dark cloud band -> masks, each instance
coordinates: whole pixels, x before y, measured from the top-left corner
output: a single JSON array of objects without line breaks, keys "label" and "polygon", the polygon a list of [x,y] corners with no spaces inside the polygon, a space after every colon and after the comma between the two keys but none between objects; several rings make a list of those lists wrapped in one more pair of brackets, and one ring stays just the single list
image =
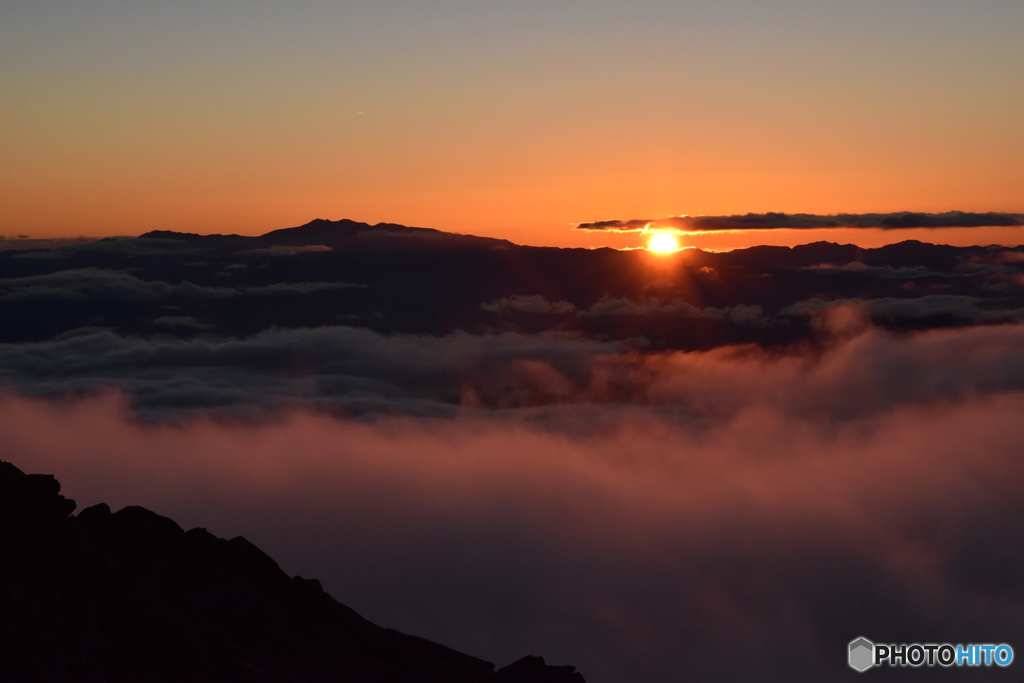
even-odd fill
[{"label": "dark cloud band", "polygon": [[723,216],[676,216],[652,219],[610,220],[580,223],[575,229],[580,230],[628,232],[639,231],[649,226],[693,231],[759,230],[785,228],[794,229],[846,228],[879,228],[883,229],[1015,226],[1024,225],[1024,214],[993,212],[977,213],[958,211],[939,213],[904,212],[822,215],[800,213],[790,214],[773,212]]}]

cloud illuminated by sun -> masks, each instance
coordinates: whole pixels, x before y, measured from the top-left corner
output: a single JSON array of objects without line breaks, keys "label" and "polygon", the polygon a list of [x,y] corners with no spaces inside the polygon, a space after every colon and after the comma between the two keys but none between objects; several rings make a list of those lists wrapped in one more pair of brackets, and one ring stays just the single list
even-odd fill
[{"label": "cloud illuminated by sun", "polygon": [[675,252],[680,249],[680,244],[678,236],[672,232],[659,231],[650,233],[647,243],[647,250],[657,253],[665,254]]}]

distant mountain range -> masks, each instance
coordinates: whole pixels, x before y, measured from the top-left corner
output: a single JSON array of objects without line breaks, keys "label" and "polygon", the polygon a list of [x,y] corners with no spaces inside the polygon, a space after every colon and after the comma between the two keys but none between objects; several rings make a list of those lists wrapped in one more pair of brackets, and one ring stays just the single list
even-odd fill
[{"label": "distant mountain range", "polygon": [[[1024,316],[1024,247],[956,247],[907,241],[876,249],[822,242],[793,247],[761,246],[720,253],[689,249],[662,257],[648,252],[527,247],[500,240],[397,225],[319,220],[255,237],[153,231],[136,238],[117,238],[48,249],[0,252],[0,377],[24,393],[53,396],[115,386],[157,412],[259,404],[294,395],[297,377],[317,377],[315,387],[301,390],[306,398],[323,399],[346,414],[385,411],[445,414],[458,404],[471,377],[522,359],[555,363],[554,340],[577,340],[593,354],[626,351],[644,354],[747,344],[778,349],[827,347],[838,313],[896,332],[1016,322]],[[500,405],[503,399],[485,392],[477,397],[486,405]],[[573,373],[568,360],[557,361],[560,372]]]},{"label": "distant mountain range", "polygon": [[917,329],[1013,319],[1024,304],[1021,283],[1024,248],[953,247],[910,241],[875,249],[821,242],[795,247],[756,247],[721,253],[689,249],[664,258],[638,251],[567,249],[518,246],[509,241],[386,224],[315,220],[305,225],[252,237],[152,231],[134,239],[110,239],[53,249],[0,252],[0,343],[40,341],[81,329],[109,329],[119,334],[189,338],[199,335],[242,337],[264,330],[346,325],[387,333],[445,335],[457,330],[474,333],[558,331],[603,339],[645,338],[650,348],[699,349],[734,343],[789,344],[813,334],[812,313],[843,303],[862,305],[876,323],[891,329]]}]

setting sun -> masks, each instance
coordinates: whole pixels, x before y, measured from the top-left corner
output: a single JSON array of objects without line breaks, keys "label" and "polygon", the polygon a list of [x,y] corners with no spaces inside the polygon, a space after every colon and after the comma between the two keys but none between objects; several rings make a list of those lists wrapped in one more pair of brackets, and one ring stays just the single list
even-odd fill
[{"label": "setting sun", "polygon": [[653,233],[648,239],[647,250],[658,253],[669,253],[678,251],[680,248],[679,239],[674,233],[666,232]]}]

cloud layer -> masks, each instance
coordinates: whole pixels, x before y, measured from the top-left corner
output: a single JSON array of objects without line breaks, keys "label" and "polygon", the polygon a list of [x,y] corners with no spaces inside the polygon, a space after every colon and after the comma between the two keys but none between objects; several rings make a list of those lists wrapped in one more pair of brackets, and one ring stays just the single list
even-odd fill
[{"label": "cloud layer", "polygon": [[363,287],[343,282],[315,282],[277,283],[261,286],[223,287],[200,286],[186,280],[174,284],[161,280],[145,281],[130,273],[91,267],[89,268],[64,270],[38,275],[0,279],[0,302],[51,301],[75,301],[146,302],[153,303],[175,298],[218,300],[249,295],[288,295],[309,294],[313,292]]},{"label": "cloud layer", "polygon": [[[875,330],[848,308],[822,323],[831,345],[822,353],[780,355],[749,347],[650,355],[590,341],[505,335],[491,338],[383,339],[356,330],[323,330],[304,338],[274,335],[226,346],[118,346],[107,336],[66,341],[93,346],[94,353],[62,351],[66,369],[131,368],[107,382],[139,401],[129,377],[157,377],[156,368],[204,369],[236,383],[277,349],[304,343],[326,349],[308,377],[327,378],[327,357],[350,359],[336,373],[351,380],[369,362],[396,406],[412,399],[449,407],[442,418],[417,416],[413,410],[356,422],[312,410],[318,397],[309,394],[254,421],[192,412],[188,420],[138,422],[126,395],[113,390],[74,400],[40,400],[8,395],[0,402],[0,437],[5,457],[24,469],[56,473],[79,503],[140,504],[222,535],[244,534],[281,560],[287,571],[321,578],[334,596],[382,624],[426,636],[500,662],[528,650],[578,665],[589,681],[846,680],[845,644],[859,634],[881,641],[1020,642],[1024,635],[1024,547],[1017,532],[1024,519],[1024,469],[1018,449],[1024,437],[1024,328],[1015,325],[896,335]],[[896,671],[901,679],[919,680],[934,671]]]},{"label": "cloud layer", "polygon": [[[123,392],[138,415],[149,420],[212,413],[250,417],[297,405],[369,419],[385,415],[453,417],[465,411],[502,413],[529,408],[539,416],[571,405],[586,410],[604,406],[624,411],[652,411],[685,423],[711,419],[730,419],[750,405],[767,405],[797,417],[820,414],[832,420],[876,414],[900,404],[1024,390],[1024,326],[1013,324],[942,330],[911,337],[873,329],[864,314],[884,315],[887,310],[912,305],[903,300],[840,303],[806,302],[819,333],[815,345],[773,351],[751,346],[722,347],[705,352],[650,352],[644,339],[610,343],[566,334],[454,334],[446,337],[388,336],[363,329],[344,327],[268,331],[243,339],[222,340],[120,337],[108,331],[88,331],[47,342],[0,345],[0,365],[6,385],[27,396],[64,398],[110,389]],[[974,300],[935,296],[921,299],[918,314],[980,315]],[[750,315],[749,325],[762,321],[757,310],[736,308],[728,316]],[[192,318],[166,316],[164,326],[198,325]]]},{"label": "cloud layer", "polygon": [[[500,662],[530,651],[579,666],[590,681],[844,680],[846,642],[860,634],[881,641],[1020,642],[1024,548],[1016,539],[1023,520],[1020,413],[1024,407],[1024,278],[1021,249],[901,243],[874,249],[827,243],[716,253],[690,250],[665,258],[641,252],[539,249],[409,228],[317,221],[258,238],[160,233],[49,250],[0,254],[0,456],[26,469],[55,473],[80,503],[140,504],[225,536],[246,535],[279,558],[288,571],[320,578],[335,596],[384,625],[419,634]],[[932,672],[887,672],[912,681]]]},{"label": "cloud layer", "polygon": [[977,213],[958,211],[939,213],[903,212],[888,213],[818,215],[814,214],[790,214],[771,212],[761,214],[751,213],[743,215],[715,216],[675,216],[651,219],[607,220],[580,223],[575,228],[579,230],[606,230],[622,232],[642,231],[646,228],[672,228],[688,232],[736,230],[760,230],[781,228],[802,229],[849,227],[891,229],[918,228],[1016,226],[1024,224],[1024,215],[998,212]]}]

